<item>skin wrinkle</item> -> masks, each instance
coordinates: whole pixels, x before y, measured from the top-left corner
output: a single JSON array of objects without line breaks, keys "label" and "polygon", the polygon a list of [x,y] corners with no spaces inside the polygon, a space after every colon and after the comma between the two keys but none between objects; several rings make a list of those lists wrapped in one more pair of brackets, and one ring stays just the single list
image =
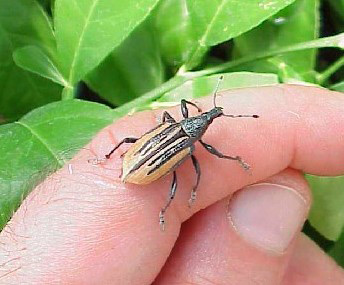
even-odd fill
[{"label": "skin wrinkle", "polygon": [[13,239],[14,232],[10,234],[7,234],[8,237],[14,241],[14,243],[8,243],[12,246],[8,246],[8,244],[2,243],[1,244],[1,250],[5,252],[4,256],[4,260],[0,266],[0,281],[7,276],[13,274],[22,268],[22,264],[23,264],[21,257],[21,256],[26,249],[25,247],[21,248],[18,248],[20,244],[17,239]]},{"label": "skin wrinkle", "polygon": [[7,230],[7,237],[13,241],[15,242],[11,244],[12,249],[7,245],[9,244],[1,243],[1,250],[6,252],[5,257],[6,255],[6,259],[2,263],[0,266],[0,281],[7,276],[13,274],[22,268],[21,262],[22,263],[21,257],[22,251],[25,251],[26,249],[25,247],[20,249],[18,248],[19,244],[18,240],[13,238],[14,233],[9,233]]},{"label": "skin wrinkle", "polygon": [[[6,262],[2,264],[1,263],[0,276],[0,281],[7,276],[16,272],[22,268],[22,265],[20,265],[20,261],[21,261],[20,257],[16,257],[18,258],[14,258],[10,259]],[[17,265],[13,264],[13,265],[8,263],[15,262],[19,264]],[[7,269],[6,268],[6,267],[8,265],[12,266]],[[9,269],[12,268],[14,269]]]},{"label": "skin wrinkle", "polygon": [[0,263],[0,267],[4,267],[5,266],[9,263],[11,262],[20,260],[20,257],[16,257],[12,258],[8,260],[7,261],[2,263],[1,265]]},{"label": "skin wrinkle", "polygon": [[11,225],[8,225],[10,226],[4,228],[3,231],[4,232],[15,242],[19,242],[18,241],[17,237],[21,237],[19,235],[14,232],[14,230],[13,230]]},{"label": "skin wrinkle", "polygon": [[22,268],[21,266],[18,267],[14,269],[10,270],[7,272],[1,275],[0,276],[0,280],[5,277],[11,274],[15,274],[14,273]]}]

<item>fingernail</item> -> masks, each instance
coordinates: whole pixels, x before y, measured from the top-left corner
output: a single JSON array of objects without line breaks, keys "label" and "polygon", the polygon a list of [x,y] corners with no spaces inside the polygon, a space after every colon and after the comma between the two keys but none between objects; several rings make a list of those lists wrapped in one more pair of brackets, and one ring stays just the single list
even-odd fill
[{"label": "fingernail", "polygon": [[279,253],[283,253],[290,243],[297,231],[299,231],[304,222],[307,211],[307,204],[304,198],[294,189],[281,185],[266,183],[262,183],[246,187],[236,194],[231,200],[229,204],[229,218],[236,231],[247,241],[263,249]]}]

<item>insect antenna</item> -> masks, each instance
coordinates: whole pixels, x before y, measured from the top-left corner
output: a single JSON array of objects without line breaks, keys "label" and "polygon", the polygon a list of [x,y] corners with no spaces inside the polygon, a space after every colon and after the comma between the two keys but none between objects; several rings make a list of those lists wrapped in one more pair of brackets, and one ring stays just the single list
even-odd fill
[{"label": "insect antenna", "polygon": [[[219,78],[214,92],[213,101],[214,108],[217,108],[216,103],[216,97],[220,84],[222,81],[224,77],[222,74]],[[246,117],[255,118],[259,118],[259,116],[257,115],[232,115],[222,114],[223,116],[233,118],[241,118]]]},{"label": "insect antenna", "polygon": [[259,118],[259,116],[257,115],[229,115],[223,114],[223,116],[233,118],[241,118],[245,117],[254,118]]},{"label": "insect antenna", "polygon": [[218,107],[216,105],[216,97],[220,84],[221,83],[223,79],[223,75],[221,75],[218,80],[214,93],[213,98],[213,102],[214,108]]}]

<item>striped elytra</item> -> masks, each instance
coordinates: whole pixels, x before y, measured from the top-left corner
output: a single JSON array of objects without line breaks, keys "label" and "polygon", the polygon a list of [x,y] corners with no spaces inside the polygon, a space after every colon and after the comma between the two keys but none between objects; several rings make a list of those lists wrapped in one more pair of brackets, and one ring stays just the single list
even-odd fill
[{"label": "striped elytra", "polygon": [[186,135],[186,134],[178,123],[166,121],[145,134],[134,143],[125,154],[123,160],[123,170],[121,178],[122,182],[127,182],[135,184],[148,184],[171,172],[187,158],[190,156],[194,148],[190,141],[190,137]]}]

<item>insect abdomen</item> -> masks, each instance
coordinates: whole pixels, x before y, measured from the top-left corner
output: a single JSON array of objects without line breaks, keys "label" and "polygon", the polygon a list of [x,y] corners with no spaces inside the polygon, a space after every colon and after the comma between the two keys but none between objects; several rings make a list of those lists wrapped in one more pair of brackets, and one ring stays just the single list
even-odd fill
[{"label": "insect abdomen", "polygon": [[190,155],[193,149],[189,138],[178,123],[165,122],[155,129],[142,136],[136,143],[134,143],[124,156],[123,167],[122,181],[137,184],[148,184],[167,174],[173,170]]}]

